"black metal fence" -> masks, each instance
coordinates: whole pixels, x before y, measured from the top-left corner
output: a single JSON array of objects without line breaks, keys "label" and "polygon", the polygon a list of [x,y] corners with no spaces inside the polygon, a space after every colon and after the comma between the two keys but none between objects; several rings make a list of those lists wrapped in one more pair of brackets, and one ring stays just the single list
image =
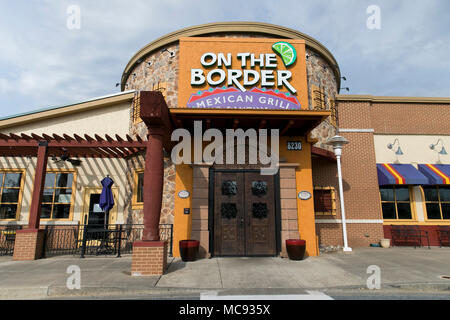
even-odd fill
[{"label": "black metal fence", "polygon": [[13,256],[15,239],[16,234],[16,230],[18,230],[22,228],[22,226],[19,226],[16,225],[12,226],[2,226],[0,232],[0,256],[9,255]]},{"label": "black metal fence", "polygon": [[[79,255],[83,257],[87,255],[116,255],[119,257],[123,254],[132,253],[132,245],[134,241],[141,240],[144,227],[142,224],[115,224],[106,226],[100,225],[68,225],[64,226],[60,225],[50,226],[46,225],[45,232],[43,257],[47,257],[59,255]],[[160,239],[168,241],[168,254],[172,257],[173,228],[172,224],[160,224]]]}]

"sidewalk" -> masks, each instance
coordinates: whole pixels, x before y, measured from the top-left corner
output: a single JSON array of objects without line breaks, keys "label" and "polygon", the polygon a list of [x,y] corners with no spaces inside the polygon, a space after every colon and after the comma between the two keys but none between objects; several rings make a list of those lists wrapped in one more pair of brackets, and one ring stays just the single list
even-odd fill
[{"label": "sidewalk", "polygon": [[[130,277],[131,255],[120,258],[110,257],[90,257],[83,259],[71,256],[64,256],[31,261],[12,261],[12,257],[0,257],[0,299],[36,299],[54,297],[129,295],[145,294],[159,296],[166,295],[196,295],[209,290],[225,291],[248,290],[254,289],[258,292],[308,290],[324,290],[333,288],[366,289],[367,273],[367,266],[376,265],[381,268],[381,284],[383,289],[402,289],[420,291],[450,291],[450,279],[439,278],[444,275],[450,276],[450,248],[434,248],[430,249],[416,248],[357,248],[351,253],[342,253],[324,254],[319,257],[310,257],[302,261],[295,261],[279,258],[220,258],[204,259],[186,263],[177,258],[171,258],[169,268],[163,276],[143,277]],[[68,290],[65,284],[69,276],[66,272],[69,265],[78,265],[81,270],[81,289]]]}]

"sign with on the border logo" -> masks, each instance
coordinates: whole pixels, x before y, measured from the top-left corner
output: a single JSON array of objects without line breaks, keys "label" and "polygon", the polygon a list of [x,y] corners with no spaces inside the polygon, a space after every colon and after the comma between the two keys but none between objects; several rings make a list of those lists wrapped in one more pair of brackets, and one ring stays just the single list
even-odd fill
[{"label": "sign with on the border logo", "polygon": [[252,38],[203,38],[191,37],[180,39],[180,62],[178,90],[178,106],[184,108],[217,109],[255,109],[278,110],[303,110],[308,109],[308,100],[305,53],[305,40]]}]

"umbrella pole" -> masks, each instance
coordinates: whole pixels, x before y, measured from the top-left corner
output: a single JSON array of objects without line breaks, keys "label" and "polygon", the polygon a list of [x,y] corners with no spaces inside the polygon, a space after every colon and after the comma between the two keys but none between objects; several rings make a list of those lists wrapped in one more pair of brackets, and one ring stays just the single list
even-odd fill
[{"label": "umbrella pole", "polygon": [[104,225],[105,229],[108,229],[109,223],[109,210],[107,211],[105,211],[105,218]]}]

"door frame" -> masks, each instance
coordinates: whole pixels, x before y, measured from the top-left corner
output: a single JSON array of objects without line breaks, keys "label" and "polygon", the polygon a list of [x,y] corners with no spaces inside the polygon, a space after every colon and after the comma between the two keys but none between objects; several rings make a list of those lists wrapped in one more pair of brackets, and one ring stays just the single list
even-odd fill
[{"label": "door frame", "polygon": [[[214,196],[215,174],[217,172],[235,172],[239,173],[252,172],[260,172],[260,169],[232,169],[216,168],[210,167],[209,170],[208,203],[208,220],[209,242],[209,252],[211,257],[215,256],[214,249]],[[280,255],[281,249],[281,216],[280,193],[280,182],[279,169],[278,172],[273,176],[274,180],[274,187],[275,209],[275,232],[276,256]]]},{"label": "door frame", "polygon": [[[94,193],[101,193],[103,188],[101,187],[84,187],[83,207],[82,210],[80,218],[80,224],[84,225],[88,222],[86,221],[85,220],[85,216],[89,214],[89,209],[90,195]],[[114,224],[117,222],[118,214],[118,189],[117,187],[113,187],[111,188],[113,195],[115,204],[109,213],[109,219],[108,224]]]}]

